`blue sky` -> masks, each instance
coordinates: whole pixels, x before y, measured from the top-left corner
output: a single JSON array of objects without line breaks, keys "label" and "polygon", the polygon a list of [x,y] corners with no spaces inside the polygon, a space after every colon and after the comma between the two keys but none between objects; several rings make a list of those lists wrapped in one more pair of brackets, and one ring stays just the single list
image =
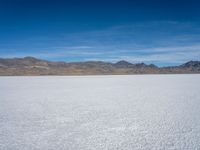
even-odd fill
[{"label": "blue sky", "polygon": [[159,66],[176,65],[183,63],[190,60],[199,60],[200,56],[200,2],[197,0],[142,0],[92,0],[64,0],[0,0],[0,57],[19,57],[32,56],[44,59],[56,61],[78,61],[99,60],[113,62],[121,60],[126,60],[134,63],[143,62],[148,64],[153,63]]}]

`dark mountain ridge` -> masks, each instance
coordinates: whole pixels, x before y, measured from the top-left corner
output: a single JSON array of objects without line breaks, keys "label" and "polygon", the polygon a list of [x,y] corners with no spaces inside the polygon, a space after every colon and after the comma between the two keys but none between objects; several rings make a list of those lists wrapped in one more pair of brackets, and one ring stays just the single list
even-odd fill
[{"label": "dark mountain ridge", "polygon": [[143,63],[133,64],[124,60],[119,61],[115,63],[112,63],[100,61],[73,62],[55,62],[43,60],[32,57],[26,57],[22,58],[0,58],[0,74],[1,76],[12,75],[100,75],[131,74],[174,74],[193,73],[200,73],[200,61],[190,61],[183,64],[179,66],[161,67],[157,67],[156,65],[152,64],[148,65]]}]

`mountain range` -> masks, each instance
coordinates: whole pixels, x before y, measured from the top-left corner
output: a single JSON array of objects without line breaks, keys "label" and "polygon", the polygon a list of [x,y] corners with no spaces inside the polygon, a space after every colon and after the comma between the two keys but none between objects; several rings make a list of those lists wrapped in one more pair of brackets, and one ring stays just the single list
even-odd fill
[{"label": "mountain range", "polygon": [[200,61],[190,61],[178,66],[162,67],[157,67],[156,65],[152,64],[149,65],[142,63],[133,64],[124,60],[114,63],[99,61],[74,62],[55,62],[44,60],[39,59],[32,57],[26,57],[22,58],[0,58],[0,75],[3,76],[12,76],[39,75],[115,75],[138,74],[185,74],[200,73]]}]

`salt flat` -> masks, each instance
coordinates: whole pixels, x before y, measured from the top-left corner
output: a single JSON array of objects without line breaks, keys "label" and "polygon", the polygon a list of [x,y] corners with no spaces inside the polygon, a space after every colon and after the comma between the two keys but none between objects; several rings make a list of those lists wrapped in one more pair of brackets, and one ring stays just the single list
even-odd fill
[{"label": "salt flat", "polygon": [[38,77],[0,77],[0,150],[98,150],[111,150],[122,149],[126,150],[149,149],[169,149],[196,150],[200,150],[200,75],[132,75],[128,76],[98,76]]}]

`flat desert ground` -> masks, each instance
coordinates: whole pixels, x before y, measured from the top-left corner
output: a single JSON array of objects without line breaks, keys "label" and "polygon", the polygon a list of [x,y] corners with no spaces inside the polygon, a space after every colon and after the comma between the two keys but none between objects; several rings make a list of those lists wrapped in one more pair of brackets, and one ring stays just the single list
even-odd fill
[{"label": "flat desert ground", "polygon": [[34,77],[0,77],[0,150],[118,150],[167,150],[171,149],[176,150],[200,150],[200,75],[126,75],[122,76],[56,76]]}]

